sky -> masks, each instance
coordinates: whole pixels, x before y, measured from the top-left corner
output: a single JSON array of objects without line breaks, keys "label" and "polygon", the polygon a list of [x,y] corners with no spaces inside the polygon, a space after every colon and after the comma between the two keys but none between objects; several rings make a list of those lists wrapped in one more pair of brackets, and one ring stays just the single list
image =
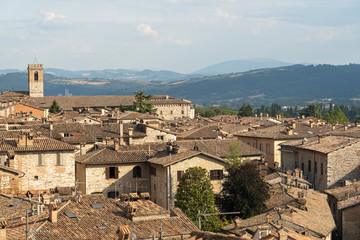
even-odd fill
[{"label": "sky", "polygon": [[135,69],[169,70],[184,73],[189,73],[223,61],[240,59],[270,58],[291,63],[331,64],[338,65],[353,63],[360,63],[360,0],[214,0],[74,0],[13,0],[0,2],[0,69],[16,69],[25,70],[29,63],[43,63],[45,68],[57,68],[70,70]]}]

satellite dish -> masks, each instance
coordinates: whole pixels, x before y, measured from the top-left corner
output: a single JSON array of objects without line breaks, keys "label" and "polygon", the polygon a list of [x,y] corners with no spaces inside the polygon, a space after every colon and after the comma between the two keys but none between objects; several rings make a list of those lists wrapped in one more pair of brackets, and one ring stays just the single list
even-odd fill
[{"label": "satellite dish", "polygon": [[138,239],[136,234],[133,232],[131,233],[130,234],[130,240],[137,240]]},{"label": "satellite dish", "polygon": [[62,202],[61,198],[57,197],[55,197],[54,202],[58,205],[60,205]]}]

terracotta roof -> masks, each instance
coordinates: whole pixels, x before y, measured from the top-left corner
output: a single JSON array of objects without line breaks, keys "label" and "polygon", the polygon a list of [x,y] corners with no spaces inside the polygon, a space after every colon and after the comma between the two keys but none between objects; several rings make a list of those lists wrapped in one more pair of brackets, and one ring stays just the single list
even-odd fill
[{"label": "terracotta roof", "polygon": [[197,151],[190,150],[182,152],[175,154],[168,154],[166,150],[159,153],[153,157],[148,160],[150,163],[159,165],[166,166],[176,163],[189,158],[200,155],[204,155],[210,157],[219,161],[224,162],[222,159],[212,155],[205,153]]},{"label": "terracotta roof", "polygon": [[71,145],[64,142],[49,138],[45,137],[36,137],[38,138],[34,138],[32,146],[17,146],[17,140],[15,139],[3,139],[1,143],[0,144],[0,151],[7,151],[12,150],[16,152],[20,152],[41,151],[70,151],[75,150],[75,147]]},{"label": "terracotta roof", "polygon": [[326,125],[324,126],[319,126],[311,128],[310,126],[300,123],[296,123],[296,126],[294,130],[293,128],[293,134],[291,135],[287,135],[286,133],[286,129],[290,127],[284,124],[258,129],[254,131],[250,131],[246,133],[236,134],[236,136],[244,137],[265,138],[278,140],[289,139],[299,139],[312,137],[330,131],[330,127]]},{"label": "terracotta roof", "polygon": [[[295,230],[298,232],[308,230],[312,232],[320,238],[328,236],[336,226],[330,209],[328,205],[326,195],[312,190],[308,190],[305,194],[306,198],[306,209],[302,209],[292,206],[288,206],[284,208],[280,208],[279,210],[273,210],[241,221],[236,228],[234,223],[223,227],[225,231],[241,235],[242,232],[247,231],[255,232],[260,226],[266,225],[273,229],[277,224]],[[291,188],[287,193],[294,198],[298,198],[298,192],[303,192],[303,190],[296,188]],[[267,214],[270,214],[270,222],[268,222]]]},{"label": "terracotta roof", "polygon": [[318,139],[318,137],[307,139],[307,140],[303,145],[302,140],[290,142],[286,142],[281,144],[283,146],[293,146],[300,149],[310,150],[322,153],[327,154],[340,149],[351,145],[360,141],[360,139],[351,137],[341,136],[326,136],[322,137],[320,144]]},{"label": "terracotta roof", "polygon": [[344,186],[331,189],[328,189],[323,192],[327,193],[329,195],[333,196],[339,201],[347,200],[348,199],[352,197],[358,197],[356,196],[360,195],[360,181],[358,181],[346,186]]},{"label": "terracotta roof", "polygon": [[[115,164],[139,162],[146,162],[149,158],[149,151],[143,150],[145,151],[115,151],[114,149],[110,148],[102,148],[104,149],[95,150],[83,155],[76,158],[76,161],[83,164]],[[150,156],[154,155],[154,151],[150,151]]]},{"label": "terracotta roof", "polygon": [[13,168],[11,168],[7,166],[0,165],[0,171],[4,171],[9,172],[16,175],[20,175],[24,176],[25,174],[24,172],[17,170]]},{"label": "terracotta roof", "polygon": [[216,125],[208,125],[200,128],[196,128],[188,131],[183,132],[177,135],[177,138],[180,139],[215,139],[222,134],[219,133],[219,127],[216,123]]},{"label": "terracotta roof", "polygon": [[[135,205],[140,213],[144,213],[145,219],[133,221],[126,216],[124,209],[124,204],[112,199],[107,199],[102,195],[87,195],[82,198],[81,202],[76,202],[72,201],[58,213],[58,221],[56,225],[47,220],[38,230],[35,234],[35,238],[39,240],[46,239],[116,239],[119,226],[128,226],[132,233],[136,234],[138,239],[151,239],[153,235],[158,239],[160,227],[162,226],[162,236],[167,239],[179,239],[182,235],[189,236],[192,231],[197,230],[196,226],[177,208],[171,210],[170,212],[153,203],[148,200],[138,200],[138,203],[130,202]],[[75,218],[69,218],[66,214],[68,210],[75,215]],[[100,204],[102,207],[94,209],[91,204]],[[164,217],[164,212],[169,217]],[[150,212],[146,211],[151,208]]]}]

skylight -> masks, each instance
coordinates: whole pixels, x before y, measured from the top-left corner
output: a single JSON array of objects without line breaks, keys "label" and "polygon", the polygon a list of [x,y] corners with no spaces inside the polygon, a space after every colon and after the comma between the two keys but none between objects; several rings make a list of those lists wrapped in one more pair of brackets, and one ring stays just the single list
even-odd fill
[{"label": "skylight", "polygon": [[69,211],[66,211],[64,212],[66,216],[72,219],[76,219],[77,218],[75,214],[73,212]]},{"label": "skylight", "polygon": [[99,209],[104,208],[102,204],[100,203],[95,203],[90,205],[95,209]]}]

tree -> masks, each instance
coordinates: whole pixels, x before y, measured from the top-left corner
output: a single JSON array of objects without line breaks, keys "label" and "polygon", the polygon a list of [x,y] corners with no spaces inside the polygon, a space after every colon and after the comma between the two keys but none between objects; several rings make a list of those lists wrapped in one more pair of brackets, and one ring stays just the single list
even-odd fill
[{"label": "tree", "polygon": [[[212,185],[207,170],[200,167],[188,168],[180,180],[177,192],[175,196],[175,206],[179,208],[197,225],[197,219],[198,209],[202,213],[216,213],[215,197],[213,191]],[[201,219],[202,230],[213,231],[219,231],[222,225],[218,217],[214,216],[208,216]]]},{"label": "tree", "polygon": [[139,92],[135,91],[135,98],[136,100],[133,105],[133,109],[138,112],[145,113],[154,113],[156,110],[151,103],[147,103],[144,101],[148,101],[151,100],[152,96],[153,95],[145,95],[145,91],[141,91]]},{"label": "tree", "polygon": [[226,156],[225,154],[225,159],[228,165],[231,166],[235,164],[241,163],[241,151],[239,142],[234,141],[229,143],[229,152]]},{"label": "tree", "polygon": [[341,110],[339,107],[335,109],[337,110],[332,109],[329,113],[324,114],[323,119],[329,123],[335,124],[337,123],[342,124],[350,121],[348,119],[345,115]]},{"label": "tree", "polygon": [[247,117],[252,116],[253,109],[252,108],[250,104],[246,105],[245,106],[245,102],[240,109],[239,108],[238,115],[241,117]]},{"label": "tree", "polygon": [[57,102],[56,101],[55,99],[52,103],[52,104],[49,109],[49,112],[52,113],[57,113],[61,111],[61,110]]},{"label": "tree", "polygon": [[221,193],[221,209],[225,212],[231,212],[235,211],[241,213],[240,218],[247,218],[261,213],[266,209],[265,202],[269,197],[269,186],[263,180],[257,165],[255,162],[248,162],[242,163],[238,162],[227,167],[228,174],[225,179]]}]

